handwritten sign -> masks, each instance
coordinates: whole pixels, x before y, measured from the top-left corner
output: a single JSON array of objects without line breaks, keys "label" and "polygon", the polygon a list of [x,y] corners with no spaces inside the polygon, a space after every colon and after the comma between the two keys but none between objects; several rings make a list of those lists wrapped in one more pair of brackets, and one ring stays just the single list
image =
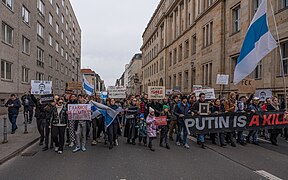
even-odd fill
[{"label": "handwritten sign", "polygon": [[118,99],[122,99],[126,98],[126,88],[124,87],[113,86],[109,86],[108,89],[108,97],[111,98]]},{"label": "handwritten sign", "polygon": [[156,127],[157,126],[163,126],[167,125],[167,117],[165,116],[162,116],[158,117],[154,117]]},{"label": "handwritten sign", "polygon": [[246,78],[247,79],[243,79],[239,84],[238,82],[237,87],[240,93],[255,93],[256,89],[256,81],[254,79],[250,79]]},{"label": "handwritten sign", "polygon": [[68,120],[91,120],[91,104],[69,104],[68,107]]},{"label": "handwritten sign", "polygon": [[215,94],[214,89],[201,89],[203,90],[198,90],[194,91],[197,99],[199,99],[199,97],[200,93],[204,93],[205,94],[205,98],[209,100],[216,99],[215,96]]},{"label": "handwritten sign", "polygon": [[148,99],[156,99],[154,100],[160,99],[164,99],[165,97],[165,92],[166,94],[165,87],[163,86],[149,86],[148,89]]},{"label": "handwritten sign", "polygon": [[218,74],[217,77],[217,79],[216,84],[221,85],[228,85],[229,81],[229,75]]},{"label": "handwritten sign", "polygon": [[82,90],[83,88],[82,82],[68,82],[68,85],[67,89],[70,90]]}]

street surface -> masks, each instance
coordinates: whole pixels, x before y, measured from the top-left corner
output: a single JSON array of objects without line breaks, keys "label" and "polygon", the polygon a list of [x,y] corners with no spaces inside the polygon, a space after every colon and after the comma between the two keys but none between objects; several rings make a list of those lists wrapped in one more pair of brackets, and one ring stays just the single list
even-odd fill
[{"label": "street surface", "polygon": [[236,180],[273,179],[277,178],[282,179],[288,179],[288,143],[281,138],[278,147],[274,146],[267,142],[260,141],[260,146],[257,146],[249,144],[244,147],[239,145],[235,148],[229,146],[222,148],[207,141],[207,149],[202,149],[194,142],[194,138],[189,137],[190,150],[175,146],[170,140],[171,150],[159,147],[157,139],[154,143],[155,152],[151,152],[147,147],[126,144],[124,138],[120,138],[118,147],[114,147],[111,151],[102,143],[95,146],[91,146],[87,143],[87,152],[81,152],[73,153],[71,148],[65,147],[64,153],[60,155],[51,150],[46,152],[42,152],[38,144],[35,144],[18,156],[11,160],[0,166],[0,177],[4,180],[14,180],[22,179],[26,180],[77,179],[81,180],[94,179],[107,179],[116,180],[125,179],[129,180],[144,179],[154,180],[193,179],[231,179]]}]

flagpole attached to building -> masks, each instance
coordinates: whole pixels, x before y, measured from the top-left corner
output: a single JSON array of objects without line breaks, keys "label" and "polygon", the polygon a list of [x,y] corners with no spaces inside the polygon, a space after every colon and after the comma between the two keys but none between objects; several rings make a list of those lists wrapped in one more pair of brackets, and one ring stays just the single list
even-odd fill
[{"label": "flagpole attached to building", "polygon": [[274,23],[276,31],[277,40],[278,42],[278,46],[280,57],[280,61],[282,73],[284,88],[284,92],[285,106],[286,111],[287,109],[287,86],[285,76],[283,61],[283,57],[282,52],[280,41],[279,33],[276,20],[274,11],[273,6],[271,0],[269,0],[270,6],[272,13]]}]

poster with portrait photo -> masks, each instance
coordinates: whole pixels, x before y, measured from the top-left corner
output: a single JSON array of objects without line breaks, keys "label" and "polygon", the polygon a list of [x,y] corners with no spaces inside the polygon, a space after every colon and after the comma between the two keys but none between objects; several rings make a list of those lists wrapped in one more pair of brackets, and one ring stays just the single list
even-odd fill
[{"label": "poster with portrait photo", "polygon": [[199,114],[202,115],[208,115],[209,113],[209,103],[199,103]]}]

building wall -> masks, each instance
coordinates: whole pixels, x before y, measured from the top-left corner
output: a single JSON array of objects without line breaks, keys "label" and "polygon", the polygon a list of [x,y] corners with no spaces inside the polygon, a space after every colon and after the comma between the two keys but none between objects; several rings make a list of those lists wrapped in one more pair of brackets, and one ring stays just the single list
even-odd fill
[{"label": "building wall", "polygon": [[[148,85],[159,85],[162,78],[167,89],[179,89],[184,93],[191,93],[193,85],[201,85],[215,88],[217,94],[221,92],[221,87],[216,84],[216,80],[217,74],[229,74],[231,83],[227,86],[225,86],[223,92],[228,94],[231,90],[236,91],[236,87],[232,84],[234,68],[233,60],[237,59],[248,27],[253,17],[257,4],[256,0],[233,0],[229,1],[219,0],[209,0],[205,1],[199,0],[162,0],[159,4],[148,24],[143,34],[143,44],[141,48],[143,56],[143,62],[142,66],[144,91],[147,91]],[[262,60],[262,67],[259,66],[259,77],[255,76],[255,71],[249,76],[255,78],[257,83],[257,88],[262,88],[273,89],[275,94],[279,94],[283,93],[283,83],[280,71],[280,61],[279,50],[276,49]],[[274,8],[281,43],[288,42],[288,9],[280,7],[280,1],[271,1]],[[269,2],[268,5],[268,14],[269,24],[272,34],[276,38],[276,34]],[[235,30],[235,19],[240,20],[240,26],[239,30]],[[163,57],[164,61],[164,69],[160,71],[160,62]],[[239,6],[239,18],[236,18],[236,10]]]},{"label": "building wall", "polygon": [[[12,68],[11,72],[12,76],[11,81],[1,77],[0,95],[1,103],[5,102],[9,96],[10,93],[17,93],[20,97],[25,91],[29,91],[31,86],[30,84],[31,80],[40,79],[36,77],[36,73],[43,73],[44,77],[43,80],[53,80],[53,90],[55,94],[60,94],[64,93],[66,83],[80,78],[77,78],[80,74],[79,70],[81,66],[81,61],[79,60],[81,57],[81,30],[70,3],[69,0],[65,0],[63,7],[61,0],[53,0],[53,4],[50,4],[50,1],[44,1],[44,12],[42,15],[37,8],[38,0],[12,0],[12,9],[8,8],[4,3],[0,3],[0,10],[1,32],[3,29],[3,22],[13,28],[13,40],[12,44],[5,43],[3,33],[1,33],[0,52],[1,60],[12,63]],[[22,38],[23,36],[30,40],[30,52],[26,53],[22,52]],[[44,52],[44,59],[40,66],[37,62],[37,47],[41,48]],[[27,25],[22,19],[22,8],[25,7],[29,12],[29,22]],[[28,68],[28,81],[23,83],[22,79],[22,67]],[[43,37],[39,38],[37,34],[37,23],[40,23],[44,28]],[[49,23],[49,12],[53,16],[52,27]],[[52,35],[52,46],[50,46],[48,40],[49,34]],[[59,52],[56,52],[55,47],[56,40],[59,44]],[[59,34],[56,33],[56,21],[59,25]],[[59,15],[56,14],[56,2],[59,7]],[[56,60],[59,61],[59,69],[56,69]],[[61,55],[61,46],[64,50],[64,56]],[[63,40],[61,37],[61,31],[64,32]],[[64,23],[62,23],[62,13],[64,17]],[[63,64],[63,71],[61,71],[61,64]],[[50,61],[50,56],[52,60]]]},{"label": "building wall", "polygon": [[140,87],[141,83],[140,79],[142,72],[141,68],[142,66],[142,55],[140,54],[136,54],[132,59],[129,64],[127,71],[128,71],[128,84],[127,93],[130,94],[140,94]]}]

